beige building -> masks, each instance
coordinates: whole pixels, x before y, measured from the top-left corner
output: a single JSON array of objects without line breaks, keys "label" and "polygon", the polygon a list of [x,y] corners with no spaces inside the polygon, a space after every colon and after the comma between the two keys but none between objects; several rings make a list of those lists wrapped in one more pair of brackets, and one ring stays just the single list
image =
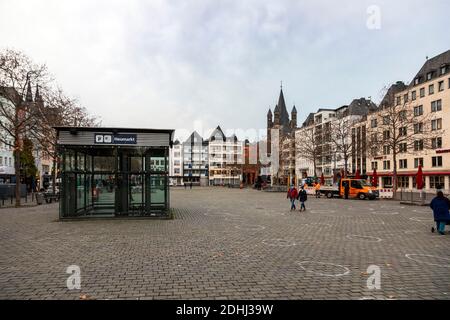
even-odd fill
[{"label": "beige building", "polygon": [[[398,189],[413,190],[416,186],[415,178],[420,164],[422,166],[425,179],[425,190],[432,192],[440,188],[450,192],[450,50],[427,61],[408,86],[399,81],[390,88],[382,102],[378,111],[369,115],[365,123],[369,136],[376,126],[382,129],[387,126],[383,118],[386,114],[382,107],[391,105],[404,106],[404,112],[400,106],[398,110],[403,111],[408,119],[409,124],[397,128],[399,132],[403,131],[409,138],[399,144],[397,157]],[[384,187],[392,187],[393,155],[391,150],[383,144],[383,136],[380,137],[378,154],[371,154],[370,160],[370,170],[376,169],[379,176],[379,186]]]}]

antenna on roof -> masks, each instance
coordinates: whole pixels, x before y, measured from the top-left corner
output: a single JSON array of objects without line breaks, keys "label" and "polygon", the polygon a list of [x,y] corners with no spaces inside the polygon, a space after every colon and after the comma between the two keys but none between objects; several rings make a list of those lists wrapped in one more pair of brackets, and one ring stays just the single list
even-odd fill
[{"label": "antenna on roof", "polygon": [[280,81],[280,85],[281,83],[280,87],[282,90],[282,81]]},{"label": "antenna on roof", "polygon": [[428,58],[430,57],[426,56],[426,60],[430,59]]}]

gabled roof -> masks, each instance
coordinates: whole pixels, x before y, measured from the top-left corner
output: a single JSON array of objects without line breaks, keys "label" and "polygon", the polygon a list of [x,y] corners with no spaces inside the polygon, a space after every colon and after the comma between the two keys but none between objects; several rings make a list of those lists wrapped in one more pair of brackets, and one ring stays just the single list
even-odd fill
[{"label": "gabled roof", "polygon": [[219,127],[221,126],[217,126],[217,128],[212,132],[210,136],[209,141],[213,141],[219,139],[223,139],[221,140],[226,141],[226,137],[221,128]]},{"label": "gabled roof", "polygon": [[195,142],[196,141],[200,143],[204,142],[203,141],[203,139],[197,131],[194,131],[188,138],[184,143],[185,144],[191,144]]},{"label": "gabled roof", "polygon": [[[425,80],[420,82],[422,83],[427,80],[426,79],[427,74],[431,72],[437,72],[433,76],[434,79],[436,76],[440,76],[440,68],[444,66],[450,66],[450,50],[447,51],[442,53],[432,58],[427,60],[411,82],[410,85],[414,87],[414,80],[418,78],[423,78],[421,79]],[[450,68],[447,68],[446,73],[450,73]]]},{"label": "gabled roof", "polygon": [[379,107],[392,106],[395,102],[395,95],[400,92],[405,90],[408,87],[401,81],[396,81],[398,82],[392,85],[391,85],[384,97],[380,103]]},{"label": "gabled roof", "polygon": [[314,113],[310,113],[304,122],[303,121],[302,127],[305,127],[309,125],[314,122],[314,115],[315,115]]},{"label": "gabled roof", "polygon": [[15,88],[11,87],[6,87],[0,86],[0,96],[1,96],[7,100],[11,101],[14,105],[19,105],[22,101],[22,99],[20,95]]}]

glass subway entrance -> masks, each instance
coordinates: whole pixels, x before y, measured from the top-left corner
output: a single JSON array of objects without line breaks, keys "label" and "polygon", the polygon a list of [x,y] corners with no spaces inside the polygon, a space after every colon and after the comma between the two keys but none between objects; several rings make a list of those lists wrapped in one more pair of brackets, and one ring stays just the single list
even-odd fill
[{"label": "glass subway entrance", "polygon": [[168,216],[169,204],[168,173],[168,147],[137,147],[115,146],[60,146],[59,150],[62,162],[62,169],[61,173],[62,183],[60,209],[60,218],[66,218],[88,216],[98,217],[105,216]]}]

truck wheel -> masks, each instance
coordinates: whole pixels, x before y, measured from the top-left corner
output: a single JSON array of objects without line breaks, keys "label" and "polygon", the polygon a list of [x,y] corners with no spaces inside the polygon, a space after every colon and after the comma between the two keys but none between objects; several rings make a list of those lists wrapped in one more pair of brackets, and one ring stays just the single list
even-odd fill
[{"label": "truck wheel", "polygon": [[333,197],[333,194],[330,192],[327,192],[326,196],[329,200],[330,199]]},{"label": "truck wheel", "polygon": [[365,200],[366,196],[364,193],[360,193],[358,196],[359,199],[361,200]]}]

